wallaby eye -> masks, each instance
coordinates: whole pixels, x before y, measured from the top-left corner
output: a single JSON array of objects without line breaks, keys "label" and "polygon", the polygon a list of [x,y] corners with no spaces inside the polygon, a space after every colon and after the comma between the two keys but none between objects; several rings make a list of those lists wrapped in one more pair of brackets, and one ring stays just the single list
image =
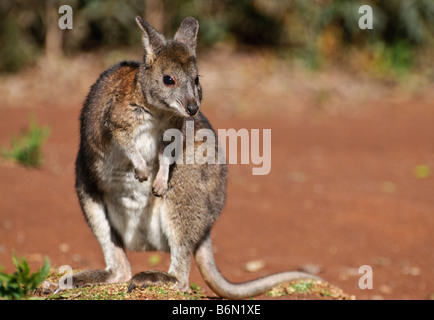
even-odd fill
[{"label": "wallaby eye", "polygon": [[195,79],[195,84],[198,85],[199,83],[199,77],[198,75]]},{"label": "wallaby eye", "polygon": [[163,83],[166,85],[174,85],[175,83],[175,81],[171,76],[165,75],[163,77]]}]

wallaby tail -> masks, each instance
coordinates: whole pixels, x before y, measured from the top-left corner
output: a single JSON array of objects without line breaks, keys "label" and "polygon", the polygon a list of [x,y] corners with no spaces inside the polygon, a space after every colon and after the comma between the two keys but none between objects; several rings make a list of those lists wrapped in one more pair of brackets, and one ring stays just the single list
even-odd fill
[{"label": "wallaby tail", "polygon": [[282,283],[302,279],[313,279],[318,280],[321,278],[302,272],[284,272],[278,273],[241,283],[232,283],[225,279],[218,269],[216,265],[212,251],[212,244],[209,232],[204,238],[197,248],[194,254],[196,263],[203,278],[209,287],[220,297],[228,299],[242,299],[258,295],[263,293],[275,286]]}]

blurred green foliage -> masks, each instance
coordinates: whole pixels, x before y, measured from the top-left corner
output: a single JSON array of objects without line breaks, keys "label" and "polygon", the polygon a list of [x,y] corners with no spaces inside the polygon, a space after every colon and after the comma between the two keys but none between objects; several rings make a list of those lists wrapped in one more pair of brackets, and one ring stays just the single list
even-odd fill
[{"label": "blurred green foliage", "polygon": [[25,258],[21,258],[21,262],[17,257],[13,256],[12,260],[17,270],[12,274],[3,273],[0,269],[0,298],[8,300],[16,300],[27,299],[32,291],[36,289],[45,279],[47,277],[50,270],[50,264],[48,258],[46,258],[44,264],[41,269],[33,273],[30,272],[30,268]]},{"label": "blurred green foliage", "polygon": [[42,146],[49,134],[50,130],[49,126],[42,127],[38,125],[34,117],[30,117],[30,123],[29,128],[22,132],[19,137],[13,137],[11,141],[12,149],[2,148],[1,154],[4,158],[12,160],[19,164],[29,167],[38,168],[42,163]]},{"label": "blurred green foliage", "polygon": [[[368,60],[380,59],[386,68],[393,67],[400,71],[408,70],[414,63],[414,55],[419,49],[432,47],[434,36],[434,1],[430,0],[291,0],[186,0],[182,1],[170,0],[50,0],[42,1],[20,0],[2,0],[0,6],[0,70],[13,72],[33,62],[44,52],[48,25],[58,22],[48,20],[48,12],[55,10],[56,14],[60,5],[69,4],[73,9],[73,30],[62,30],[61,46],[63,53],[74,54],[86,50],[140,45],[140,33],[134,22],[134,16],[140,15],[146,18],[161,17],[161,25],[156,28],[167,34],[172,34],[185,16],[194,16],[200,21],[199,45],[203,47],[211,47],[221,42],[227,42],[238,47],[269,48],[284,56],[300,58],[313,68],[319,67],[325,61],[331,59],[344,59],[350,47],[359,50],[367,50]],[[374,15],[373,30],[361,30],[358,26],[358,20],[363,15],[358,12],[359,7],[366,4],[372,7]]]}]

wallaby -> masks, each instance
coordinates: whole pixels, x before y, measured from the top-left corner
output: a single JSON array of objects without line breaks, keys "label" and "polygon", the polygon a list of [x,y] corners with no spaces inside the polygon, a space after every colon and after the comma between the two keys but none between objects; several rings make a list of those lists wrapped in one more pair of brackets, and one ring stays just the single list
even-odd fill
[{"label": "wallaby", "polygon": [[[205,281],[216,294],[224,298],[237,299],[258,295],[278,284],[296,279],[317,277],[301,272],[283,272],[239,284],[230,283],[219,272],[213,257],[210,231],[224,206],[226,189],[227,166],[220,163],[170,164],[164,154],[163,134],[167,129],[176,128],[185,134],[186,122],[193,121],[195,131],[205,128],[212,130],[211,125],[199,109],[202,97],[202,93],[196,60],[196,43],[199,24],[193,17],[184,19],[172,40],[168,40],[138,16],[135,20],[143,33],[144,56],[141,62],[121,62],[102,73],[91,89],[84,103],[81,113],[80,145],[76,161],[76,191],[87,222],[102,247],[106,265],[105,270],[90,270],[74,274],[72,280],[74,286],[96,283],[129,282],[129,291],[137,287],[170,282],[179,290],[185,291],[189,288],[190,257],[192,253]],[[138,251],[159,250],[170,252],[171,262],[168,272],[154,271],[145,271],[132,276],[125,249]]]}]

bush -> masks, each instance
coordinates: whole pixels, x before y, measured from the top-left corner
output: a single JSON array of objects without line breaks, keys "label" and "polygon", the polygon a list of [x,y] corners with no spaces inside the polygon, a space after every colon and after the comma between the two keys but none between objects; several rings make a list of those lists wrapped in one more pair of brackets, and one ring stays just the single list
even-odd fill
[{"label": "bush", "polygon": [[0,271],[0,297],[9,300],[20,300],[29,298],[29,294],[39,286],[45,279],[47,277],[50,270],[50,264],[48,259],[46,257],[44,264],[39,271],[30,274],[30,269],[27,262],[23,257],[20,262],[14,255],[12,259],[17,270],[12,274],[4,273]]},{"label": "bush", "polygon": [[47,127],[40,127],[37,123],[35,119],[30,119],[30,127],[25,131],[17,138],[13,137],[11,142],[12,146],[11,150],[6,149],[2,150],[2,154],[4,158],[10,159],[20,164],[30,167],[39,167],[42,163],[42,157],[41,148],[48,135],[51,130]]}]

